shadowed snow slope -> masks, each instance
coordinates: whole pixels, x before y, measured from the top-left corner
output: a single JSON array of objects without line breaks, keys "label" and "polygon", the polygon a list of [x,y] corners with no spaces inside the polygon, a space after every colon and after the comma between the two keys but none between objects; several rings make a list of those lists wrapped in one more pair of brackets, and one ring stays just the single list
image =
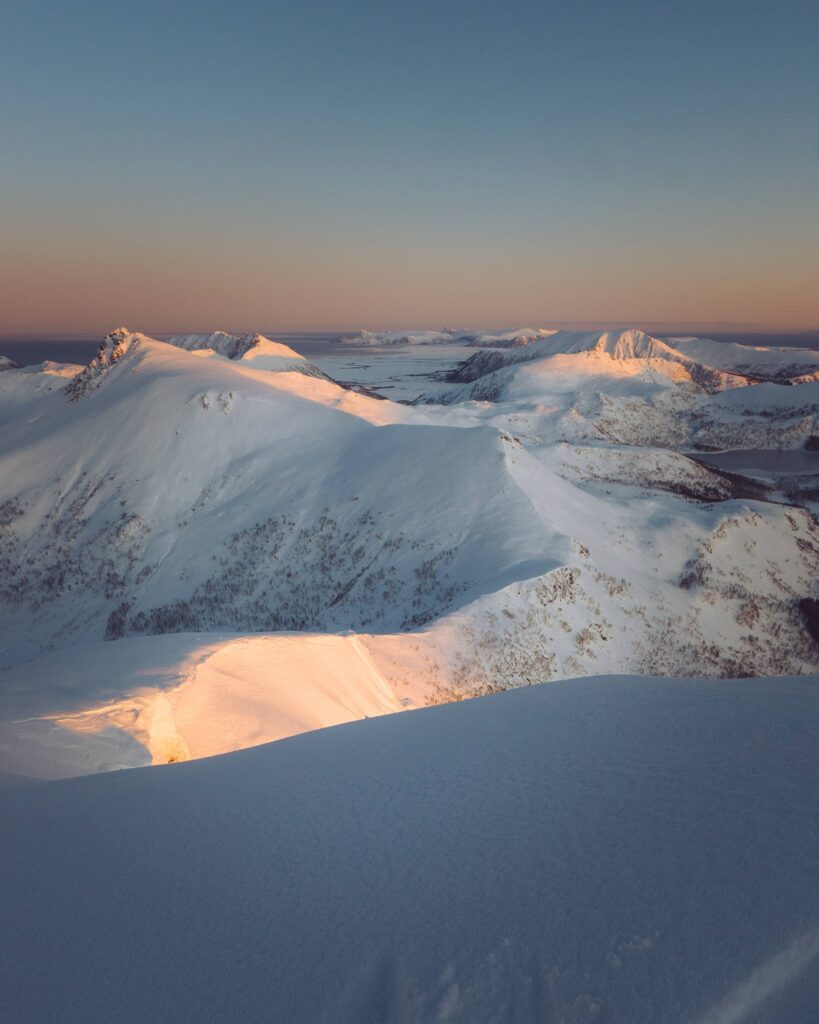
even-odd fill
[{"label": "shadowed snow slope", "polygon": [[5,1024],[58,1021],[62,1024],[171,1024],[179,1021],[305,1024],[551,1022],[626,1024],[809,1024],[819,999],[817,828],[819,680],[659,681],[615,677],[534,687],[499,696],[348,725],[207,761],[51,783],[9,786],[0,792],[2,887],[0,1014]]}]

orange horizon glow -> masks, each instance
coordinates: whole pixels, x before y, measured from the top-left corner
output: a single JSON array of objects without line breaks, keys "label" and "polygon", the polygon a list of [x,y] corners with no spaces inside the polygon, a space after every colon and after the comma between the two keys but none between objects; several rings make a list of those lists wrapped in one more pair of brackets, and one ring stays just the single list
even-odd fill
[{"label": "orange horizon glow", "polygon": [[379,254],[355,247],[311,250],[293,243],[272,254],[257,240],[198,239],[193,254],[175,239],[153,247],[135,241],[87,239],[69,233],[42,241],[32,238],[12,254],[0,251],[0,336],[47,334],[102,334],[120,324],[152,334],[220,329],[313,331],[453,327],[668,325],[688,325],[727,329],[808,331],[819,325],[819,291],[815,287],[819,268],[812,260],[782,258],[778,263],[756,251],[732,258],[726,252],[711,252],[696,265],[677,254],[674,267],[656,258],[655,252],[633,253],[613,264],[597,250],[584,259],[579,251],[571,257],[534,248],[511,254],[503,247],[456,258],[442,250],[417,251],[404,246]]}]

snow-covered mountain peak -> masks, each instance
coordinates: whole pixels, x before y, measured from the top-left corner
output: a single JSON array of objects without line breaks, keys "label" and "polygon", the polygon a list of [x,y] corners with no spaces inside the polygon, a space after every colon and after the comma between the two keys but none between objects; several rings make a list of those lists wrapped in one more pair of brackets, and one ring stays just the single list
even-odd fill
[{"label": "snow-covered mountain peak", "polygon": [[591,346],[590,351],[608,354],[614,358],[669,358],[678,356],[666,344],[638,329],[630,328],[600,333],[596,340]]},{"label": "snow-covered mountain peak", "polygon": [[237,335],[220,330],[204,334],[189,334],[173,336],[167,340],[169,344],[190,351],[208,349],[231,360],[241,359],[253,348],[261,344],[271,345],[281,350],[278,354],[286,354],[295,359],[303,358],[286,346],[277,345],[259,333],[253,332]]},{"label": "snow-covered mountain peak", "polygon": [[667,339],[669,346],[689,357],[713,367],[744,375],[756,381],[772,381],[780,383],[795,383],[813,379],[819,374],[819,350],[781,346],[771,347],[712,340],[707,338],[687,337],[673,337]]},{"label": "snow-covered mountain peak", "polygon": [[445,379],[454,384],[473,385],[466,389],[460,388],[442,397],[445,403],[474,399],[496,402],[507,396],[514,381],[529,381],[524,385],[531,398],[550,379],[570,375],[586,382],[584,388],[589,386],[590,379],[599,378],[597,390],[608,391],[611,383],[619,389],[627,378],[632,378],[639,388],[641,383],[664,386],[664,382],[692,385],[697,392],[711,394],[747,384],[749,380],[740,374],[706,365],[673,348],[663,341],[637,329],[619,329],[608,331],[562,331],[539,337],[527,344],[504,348],[484,347],[447,374]]},{"label": "snow-covered mountain peak", "polygon": [[296,351],[285,344],[273,341],[258,332],[235,335],[222,331],[215,331],[208,334],[192,334],[175,336],[168,339],[168,344],[192,352],[211,352],[235,362],[252,365],[254,369],[272,370],[283,372],[295,372],[326,379],[326,375]]},{"label": "snow-covered mountain peak", "polygon": [[20,365],[6,356],[0,355],[0,372],[7,370],[18,369]]}]

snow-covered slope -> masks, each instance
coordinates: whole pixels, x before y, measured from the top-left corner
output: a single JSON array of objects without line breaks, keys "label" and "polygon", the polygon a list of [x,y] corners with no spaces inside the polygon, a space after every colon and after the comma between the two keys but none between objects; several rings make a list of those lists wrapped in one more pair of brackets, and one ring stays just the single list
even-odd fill
[{"label": "snow-covered slope", "polygon": [[709,339],[689,337],[666,338],[667,343],[695,361],[760,380],[785,382],[807,375],[819,373],[819,352],[802,348],[768,347],[714,341]]},{"label": "snow-covered slope", "polygon": [[400,687],[400,697],[379,671],[362,640],[354,635],[262,634],[243,636],[209,633],[138,637],[65,649],[0,674],[0,773],[35,778],[58,778],[210,756],[365,717],[372,717],[414,705],[410,687]]},{"label": "snow-covered slope", "polygon": [[19,368],[19,364],[18,364],[6,356],[0,355],[0,371],[2,371]]},{"label": "snow-covered slope", "polygon": [[47,361],[42,363],[11,369],[0,378],[0,426],[8,423],[8,429],[13,429],[13,425],[18,418],[25,415],[32,402],[37,400],[38,404],[33,407],[41,410],[47,407],[40,404],[39,399],[52,392],[61,392],[84,367],[74,364],[64,364]]},{"label": "snow-covered slope", "polygon": [[0,663],[10,664],[52,646],[138,633],[212,629],[407,629],[483,592],[555,568],[568,545],[531,514],[531,502],[511,478],[502,440],[493,428],[432,425],[426,412],[371,399],[328,382],[295,373],[258,371],[239,360],[205,359],[142,335],[116,334],[109,338],[99,356],[61,392],[47,392],[32,401],[28,415],[13,417],[0,439]]},{"label": "snow-covered slope", "polygon": [[633,330],[585,334],[564,332],[520,349],[480,351],[443,376],[451,388],[428,395],[425,401],[452,405],[459,409],[469,402],[490,402],[498,408],[492,419],[500,426],[504,416],[515,432],[550,443],[555,441],[616,443],[677,449],[751,447],[800,447],[819,431],[819,382],[810,380],[791,387],[764,383],[698,363],[663,342]]},{"label": "snow-covered slope", "polygon": [[322,1024],[402,1024],[558,1021],[587,1024],[809,1024],[819,1001],[819,946],[817,828],[819,680],[661,681],[610,678],[562,683],[339,727],[221,758],[34,786],[8,784],[0,793],[0,1017],[7,1024],[59,1021],[63,1024],[170,1024],[177,1021]]},{"label": "snow-covered slope", "polygon": [[[598,361],[643,361],[676,380],[685,379],[713,391],[746,383],[744,379],[700,363],[659,340],[637,330],[630,329],[606,332],[556,332],[526,345],[514,347],[512,351],[483,351],[475,354],[449,375],[450,382],[465,384],[480,380],[523,363],[542,361],[550,357],[563,357],[580,355]],[[502,387],[502,378],[493,378],[493,389]],[[483,397],[482,393],[473,393],[472,397]],[[458,394],[458,401],[465,396]]]},{"label": "snow-covered slope", "polygon": [[[570,331],[541,328],[522,327],[487,331],[445,328],[441,330],[361,331],[353,335],[339,337],[337,341],[343,344],[378,346],[446,345],[456,343],[480,348],[519,349],[537,346],[537,352],[517,353],[518,359],[540,358],[547,354],[568,354],[590,350],[607,352],[616,358],[651,357],[671,359],[683,357],[683,361],[761,381],[770,380],[784,383],[803,376],[819,373],[819,352],[802,348],[759,346],[716,341],[697,337],[669,337],[660,339],[630,328],[607,331]],[[470,369],[492,365],[492,358],[473,360]]]}]

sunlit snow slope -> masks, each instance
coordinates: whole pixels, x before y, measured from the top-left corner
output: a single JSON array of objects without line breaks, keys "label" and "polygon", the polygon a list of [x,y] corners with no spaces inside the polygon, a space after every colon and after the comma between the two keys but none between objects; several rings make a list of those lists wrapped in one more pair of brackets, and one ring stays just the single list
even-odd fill
[{"label": "sunlit snow slope", "polygon": [[78,646],[39,658],[0,674],[0,773],[38,778],[56,778],[193,759],[243,748],[343,722],[394,712],[423,702],[423,688],[406,685],[393,688],[374,662],[362,638],[347,636],[284,633],[240,635],[209,633],[135,637],[112,642]]}]

